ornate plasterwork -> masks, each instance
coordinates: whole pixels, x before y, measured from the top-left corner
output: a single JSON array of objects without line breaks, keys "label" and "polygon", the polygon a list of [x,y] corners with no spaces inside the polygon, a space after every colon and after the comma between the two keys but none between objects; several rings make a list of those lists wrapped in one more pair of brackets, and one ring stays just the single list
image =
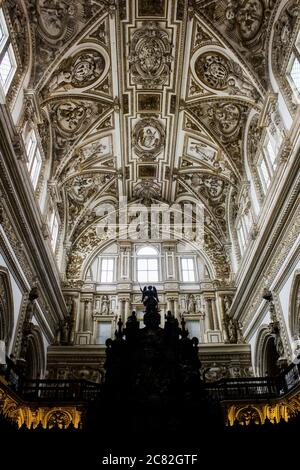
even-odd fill
[{"label": "ornate plasterwork", "polygon": [[101,1],[97,2],[97,7],[91,0],[80,0],[76,2],[69,0],[55,0],[50,4],[45,0],[26,0],[31,21],[34,38],[34,44],[35,50],[39,52],[36,55],[34,75],[31,79],[36,83],[42,77],[48,65],[56,59],[58,55],[58,50],[61,51],[66,43],[68,43],[88,22],[94,15],[98,15],[108,8],[107,1]]},{"label": "ornate plasterwork", "polygon": [[[69,282],[73,282],[73,280],[77,280],[81,279],[81,268],[84,261],[87,256],[92,253],[95,248],[100,245],[101,239],[98,235],[96,231],[96,227],[92,226],[87,230],[84,233],[78,241],[74,245],[71,252],[68,260],[67,273],[67,278]],[[109,233],[106,237],[109,238]]]},{"label": "ornate plasterwork", "polygon": [[211,51],[210,52],[206,52],[198,56],[195,62],[195,72],[199,80],[205,85],[215,90],[226,92],[230,95],[241,95],[254,100],[258,99],[259,95],[254,86],[246,76],[241,66],[224,55],[219,52]]},{"label": "ornate plasterwork", "polygon": [[135,151],[142,159],[147,160],[147,159],[151,160],[155,158],[162,150],[164,146],[165,140],[165,132],[163,127],[157,119],[150,118],[146,118],[139,121],[135,126],[133,130],[132,139],[132,143],[134,147]]},{"label": "ornate plasterwork", "polygon": [[147,179],[136,184],[134,188],[133,194],[135,198],[139,199],[142,203],[146,205],[150,205],[151,203],[155,203],[155,201],[160,200],[161,196],[161,187],[157,182],[157,181]]},{"label": "ornate plasterwork", "polygon": [[68,153],[78,138],[82,136],[87,129],[108,109],[108,105],[90,100],[73,98],[71,99],[60,100],[49,105],[50,111],[50,116],[53,132],[53,139],[56,159],[60,159]]},{"label": "ornate plasterwork", "polygon": [[227,230],[226,215],[226,199],[228,191],[228,183],[221,179],[211,175],[198,173],[187,173],[181,174],[180,178],[185,182],[185,184],[191,188],[193,192],[197,194],[209,209],[211,216],[207,215],[207,222],[211,223],[212,215],[216,220],[218,225],[221,226],[223,232],[225,235]]},{"label": "ornate plasterwork", "polygon": [[93,200],[102,193],[113,180],[116,174],[112,173],[87,173],[89,172],[73,177],[65,182],[64,189],[68,203],[67,210],[68,218],[67,216],[68,223],[67,234],[76,231],[76,233],[81,231],[88,225],[95,220],[96,216]]},{"label": "ornate plasterwork", "polygon": [[105,67],[105,60],[102,54],[97,50],[89,48],[75,54],[75,55],[63,60],[56,71],[52,75],[51,79],[47,87],[49,93],[68,90],[74,88],[79,89],[89,87],[97,82],[103,74]]},{"label": "ornate plasterwork", "polygon": [[172,60],[171,50],[171,46],[167,32],[161,29],[157,23],[153,22],[147,22],[143,27],[135,32],[130,43],[130,53],[128,59],[130,66],[131,82],[145,88],[150,88],[154,89],[163,85],[168,84],[170,72],[170,64]]},{"label": "ornate plasterwork", "polygon": [[211,261],[216,271],[216,277],[225,285],[230,285],[230,271],[231,273],[230,265],[230,261],[226,252],[224,248],[216,238],[211,234],[205,232],[204,239],[205,244],[204,246],[204,250],[207,255]]},{"label": "ornate plasterwork", "polygon": [[29,64],[30,56],[30,38],[29,29],[27,26],[27,17],[21,0],[6,0],[4,7],[4,13],[8,13],[6,18],[10,31],[12,31],[11,38],[18,66],[7,96],[7,102],[11,105],[16,97],[23,77]]},{"label": "ornate plasterwork", "polygon": [[208,18],[217,29],[244,57],[252,67],[256,74],[257,79],[266,87],[267,83],[267,66],[265,50],[266,39],[268,30],[269,21],[272,11],[272,9],[276,2],[275,0],[238,0],[234,2],[231,0],[215,0],[211,1],[205,0],[201,0],[195,5],[196,11]]},{"label": "ornate plasterwork", "polygon": [[272,63],[275,75],[281,87],[281,90],[285,97],[291,113],[295,112],[298,104],[295,99],[294,93],[288,80],[287,79],[287,69],[293,45],[295,44],[296,37],[299,32],[300,20],[300,6],[296,0],[290,0],[281,11],[278,19],[274,27],[274,32],[272,48]]},{"label": "ornate plasterwork", "polygon": [[251,304],[243,313],[241,318],[245,327],[247,326],[260,306],[264,289],[267,286],[271,286],[275,279],[285,260],[286,260],[291,249],[299,235],[300,219],[300,210],[298,209],[295,215],[285,230],[285,236],[280,245],[280,249],[270,258],[269,258],[266,266],[264,272],[261,273],[261,281],[255,291],[255,295],[252,295]]},{"label": "ornate plasterwork", "polygon": [[188,110],[200,120],[202,124],[206,125],[207,129],[216,136],[220,143],[226,151],[228,157],[234,164],[237,169],[241,172],[243,171],[242,151],[241,146],[244,127],[249,110],[247,106],[236,100],[231,100],[225,99],[221,101],[216,99],[209,101],[206,99],[198,102],[196,106],[194,104],[189,106]]},{"label": "ornate plasterwork", "polygon": [[200,47],[213,43],[213,42],[218,43],[213,36],[209,32],[204,29],[204,27],[197,22],[196,24],[194,38],[193,51],[199,48]]},{"label": "ornate plasterwork", "polygon": [[1,224],[12,248],[13,248],[15,254],[28,281],[33,282],[34,275],[32,270],[28,263],[28,260],[24,251],[23,245],[15,233],[15,229],[12,224],[7,214],[5,209],[2,209],[2,217]]},{"label": "ornate plasterwork", "polygon": [[247,141],[248,162],[253,178],[253,180],[258,199],[262,203],[264,196],[261,180],[258,173],[257,164],[257,156],[260,146],[261,139],[263,130],[262,127],[258,127],[258,116],[259,115],[255,114],[252,119],[248,130]]}]

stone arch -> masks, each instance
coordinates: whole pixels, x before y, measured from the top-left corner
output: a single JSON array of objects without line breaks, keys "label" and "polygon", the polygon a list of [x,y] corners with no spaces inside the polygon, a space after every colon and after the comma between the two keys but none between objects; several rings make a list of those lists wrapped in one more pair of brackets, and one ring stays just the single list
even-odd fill
[{"label": "stone arch", "polygon": [[295,340],[299,339],[300,333],[300,269],[295,272],[294,278],[291,289],[289,303],[289,316],[288,320],[290,331],[291,337]]},{"label": "stone arch", "polygon": [[264,324],[261,327],[258,333],[255,348],[255,371],[257,376],[274,376],[280,374],[280,369],[277,363],[278,358],[279,360],[279,355],[276,349],[274,337],[270,332],[268,325]]},{"label": "stone arch", "polygon": [[54,427],[58,427],[60,429],[68,428],[72,421],[72,416],[68,411],[60,409],[54,409],[47,413],[44,419],[44,427],[50,429]]},{"label": "stone arch", "polygon": [[257,408],[253,406],[249,405],[247,406],[242,408],[237,412],[236,417],[236,418],[240,425],[245,426],[249,425],[250,424],[254,424],[258,425],[262,424],[262,417],[260,412],[258,408]]},{"label": "stone arch", "polygon": [[8,271],[5,267],[0,266],[0,340],[4,341],[7,349],[9,345],[12,338],[14,322],[14,309],[12,291],[11,284]]},{"label": "stone arch", "polygon": [[28,336],[28,347],[26,353],[26,378],[32,380],[43,377],[45,369],[45,353],[43,339],[41,332],[38,326],[34,325],[31,330]]}]

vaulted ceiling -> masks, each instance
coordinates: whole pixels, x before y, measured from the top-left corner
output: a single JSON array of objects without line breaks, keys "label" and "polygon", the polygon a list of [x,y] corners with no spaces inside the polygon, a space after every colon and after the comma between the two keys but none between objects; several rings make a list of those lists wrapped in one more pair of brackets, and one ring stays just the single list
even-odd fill
[{"label": "vaulted ceiling", "polygon": [[202,0],[193,2],[160,0],[121,0],[117,2],[98,0],[52,0],[28,1],[29,17],[32,25],[33,71],[28,93],[34,91],[34,106],[39,115],[38,124],[46,157],[51,163],[50,191],[58,203],[64,236],[64,244],[69,254],[68,278],[76,280],[82,257],[94,250],[96,213],[95,209],[100,202],[107,201],[117,204],[120,196],[126,196],[130,202],[201,200],[205,206],[206,235],[209,245],[207,250],[215,264],[218,278],[228,279],[230,271],[228,255],[224,247],[229,240],[228,227],[230,204],[245,178],[244,163],[244,132],[248,114],[260,111],[268,85],[267,52],[269,25],[275,0]]}]

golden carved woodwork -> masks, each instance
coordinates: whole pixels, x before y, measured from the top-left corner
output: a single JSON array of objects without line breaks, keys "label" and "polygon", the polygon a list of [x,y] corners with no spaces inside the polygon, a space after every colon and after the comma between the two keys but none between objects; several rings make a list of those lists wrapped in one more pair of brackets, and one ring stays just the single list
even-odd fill
[{"label": "golden carved woodwork", "polygon": [[44,429],[55,426],[61,428],[67,428],[72,423],[75,429],[78,429],[80,425],[83,409],[82,405],[73,404],[60,406],[58,403],[56,406],[32,402],[32,403],[22,401],[16,395],[9,391],[5,384],[0,379],[0,412],[17,423],[18,427],[25,426],[29,429],[37,427],[41,423]]}]

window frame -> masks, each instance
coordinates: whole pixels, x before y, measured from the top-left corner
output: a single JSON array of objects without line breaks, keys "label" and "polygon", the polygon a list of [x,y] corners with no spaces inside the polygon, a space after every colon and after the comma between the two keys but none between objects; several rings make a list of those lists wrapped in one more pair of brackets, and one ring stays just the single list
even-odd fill
[{"label": "window frame", "polygon": [[[181,278],[182,282],[187,283],[193,283],[197,282],[195,260],[193,256],[181,256],[180,259],[180,268]],[[192,263],[192,269],[189,268],[189,263],[187,263],[187,269],[184,269],[183,264],[184,261],[191,261]],[[188,274],[188,279],[185,279],[184,272],[187,272]],[[190,275],[189,274],[191,271],[193,274],[193,279],[190,279]]]},{"label": "window frame", "polygon": [[[0,8],[0,20],[1,28],[3,35],[2,39],[0,43],[0,86],[3,91],[4,96],[6,96],[8,92],[16,72],[18,66],[16,58],[12,44],[10,35],[2,8]],[[10,62],[11,68],[9,72],[6,77],[4,83],[1,76],[1,67],[3,60],[6,55],[8,56]]]},{"label": "window frame", "polygon": [[[25,140],[25,144],[27,160],[27,167],[31,182],[34,190],[36,190],[39,178],[41,172],[42,162],[42,156],[39,145],[38,140],[37,134],[35,130],[36,129],[32,129],[29,134]],[[29,147],[30,141],[33,142]]]},{"label": "window frame", "polygon": [[[258,171],[261,183],[262,183],[264,193],[266,193],[271,183],[273,172],[271,172],[267,161],[264,152],[264,150],[257,163]],[[263,164],[265,166],[266,172],[268,176],[268,182],[266,179],[265,174],[262,168]]]},{"label": "window frame", "polygon": [[[100,274],[98,278],[100,280],[96,282],[98,282],[101,284],[109,284],[114,282],[115,278],[115,259],[114,257],[106,256],[101,256],[100,259],[100,265],[99,274]],[[111,261],[112,263],[112,269],[103,269],[103,262],[105,261]],[[109,272],[110,274],[111,272],[111,280],[107,280]],[[102,278],[104,273],[106,273],[105,280],[102,280]]]},{"label": "window frame", "polygon": [[296,99],[300,102],[300,87],[299,85],[299,90],[297,84],[291,74],[293,68],[295,63],[295,61],[297,61],[300,67],[300,54],[299,50],[298,45],[297,45],[293,47],[293,48],[286,75],[288,80],[289,84],[291,87]]},{"label": "window frame", "polygon": [[[146,245],[136,248],[136,278],[137,282],[142,283],[151,283],[160,282],[160,254],[157,248],[150,245]],[[150,248],[154,252],[151,254],[140,254],[141,251],[146,248]],[[155,269],[149,269],[149,261],[155,261],[156,265]],[[139,266],[143,261],[146,265],[146,269],[140,269]],[[140,273],[147,273],[144,279],[140,279]],[[151,278],[148,273],[156,273],[156,276]]]},{"label": "window frame", "polygon": [[59,218],[57,210],[52,207],[51,211],[50,216],[48,219],[48,223],[50,234],[50,242],[54,253],[55,253],[57,246],[59,231]]}]

